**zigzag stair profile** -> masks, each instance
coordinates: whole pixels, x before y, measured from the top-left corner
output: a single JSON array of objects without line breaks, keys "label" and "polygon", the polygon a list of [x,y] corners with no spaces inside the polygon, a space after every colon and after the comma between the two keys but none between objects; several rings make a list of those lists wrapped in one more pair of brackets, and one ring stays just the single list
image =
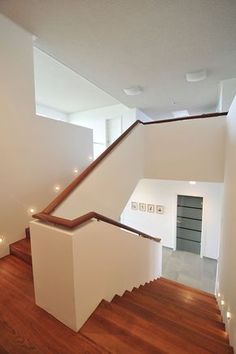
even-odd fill
[{"label": "zigzag stair profile", "polygon": [[[26,300],[19,299],[22,306],[30,308],[33,313],[40,311],[35,320],[41,319],[45,325],[50,324],[50,332],[60,334],[50,350],[44,353],[56,353],[60,341],[61,353],[118,353],[122,354],[145,353],[197,354],[212,353],[216,354],[233,353],[233,349],[230,344],[215,296],[202,291],[175,282],[164,278],[157,279],[126,292],[121,296],[115,295],[111,302],[102,301],[78,333],[74,333],[35,305],[32,305],[33,299],[33,285],[32,278],[25,273],[32,272],[29,260],[31,255],[29,246],[30,242],[28,229],[26,238],[17,242],[11,246],[11,252],[14,256],[5,257],[5,262],[11,262],[11,270],[19,261],[22,268],[27,267],[27,272],[23,271],[20,280],[16,272],[12,273],[17,277],[18,289],[24,297],[24,286],[29,282],[27,286],[32,288],[31,294],[26,288]],[[41,353],[40,345],[45,348],[45,335],[41,334],[41,331],[37,330],[37,347]],[[64,351],[62,343],[69,336],[70,340]],[[27,338],[28,341],[32,341],[31,345],[34,346],[34,336]],[[0,338],[0,354],[1,346],[5,347]],[[34,333],[34,326],[29,330]],[[0,294],[0,308],[2,306]],[[22,289],[19,287],[22,280]],[[13,353],[22,353],[17,350]],[[32,321],[32,312],[30,316]]]},{"label": "zigzag stair profile", "polygon": [[198,354],[203,353],[213,353],[218,354],[229,353],[233,353],[233,349],[229,344],[228,336],[225,330],[217,303],[214,296],[195,289],[190,288],[167,279],[160,278],[131,291],[127,291],[121,296],[116,295],[110,303],[103,300],[89,319],[80,330],[81,333],[112,353],[194,353]]}]

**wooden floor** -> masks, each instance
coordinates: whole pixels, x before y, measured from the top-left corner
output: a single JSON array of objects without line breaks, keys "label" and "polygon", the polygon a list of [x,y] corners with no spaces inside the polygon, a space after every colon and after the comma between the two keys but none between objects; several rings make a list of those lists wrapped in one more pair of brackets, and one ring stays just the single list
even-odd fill
[{"label": "wooden floor", "polygon": [[15,256],[11,255],[0,260],[0,353],[22,354],[26,353],[61,354],[79,353],[83,354],[104,353],[118,353],[122,354],[145,353],[197,354],[212,353],[216,354],[233,353],[232,349],[229,345],[228,339],[214,296],[186,287],[165,279],[157,280],[130,292],[126,292],[122,297],[115,296],[111,303],[102,301],[94,313],[77,334],[69,329],[42,310],[34,304],[34,295],[31,266]]}]

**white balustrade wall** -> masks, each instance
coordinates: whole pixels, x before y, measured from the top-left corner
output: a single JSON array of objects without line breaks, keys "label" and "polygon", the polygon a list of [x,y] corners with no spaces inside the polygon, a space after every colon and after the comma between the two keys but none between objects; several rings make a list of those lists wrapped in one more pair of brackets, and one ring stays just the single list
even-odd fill
[{"label": "white balustrade wall", "polygon": [[73,330],[78,331],[83,324],[103,299],[110,301],[116,294],[121,295],[126,291],[157,278],[161,275],[162,251],[161,243],[145,238],[101,221],[92,220],[72,231],[68,231],[43,224],[37,221],[31,222],[31,237],[35,294],[37,305],[44,309]]}]

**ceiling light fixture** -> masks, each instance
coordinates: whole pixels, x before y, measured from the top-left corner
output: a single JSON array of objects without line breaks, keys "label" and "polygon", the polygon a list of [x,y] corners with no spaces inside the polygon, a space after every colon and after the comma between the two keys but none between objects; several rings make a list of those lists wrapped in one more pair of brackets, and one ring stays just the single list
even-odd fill
[{"label": "ceiling light fixture", "polygon": [[201,71],[190,72],[186,73],[186,80],[189,82],[198,82],[204,80],[205,78],[206,80],[207,74],[206,70],[199,70]]},{"label": "ceiling light fixture", "polygon": [[143,90],[142,87],[138,86],[132,86],[134,87],[124,88],[123,90],[126,95],[131,96],[135,96],[141,94]]},{"label": "ceiling light fixture", "polygon": [[196,183],[196,181],[189,181],[190,186],[191,185],[195,185]]}]

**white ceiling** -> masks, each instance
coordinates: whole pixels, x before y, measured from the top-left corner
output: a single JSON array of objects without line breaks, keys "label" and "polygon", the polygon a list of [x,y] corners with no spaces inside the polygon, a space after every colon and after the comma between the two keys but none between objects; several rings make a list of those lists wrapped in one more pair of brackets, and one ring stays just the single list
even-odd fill
[{"label": "white ceiling", "polygon": [[34,62],[35,84],[35,90],[36,102],[66,113],[72,113],[117,104],[119,102],[91,83],[67,67],[63,65],[51,57],[35,47],[34,52]]},{"label": "white ceiling", "polygon": [[[230,0],[46,0],[0,0],[0,11],[38,37],[36,45],[52,55],[84,77],[129,107],[138,107],[154,118],[169,114],[174,111],[187,109],[191,114],[213,111],[217,103],[217,86],[220,80],[236,77],[236,0]],[[185,81],[185,72],[200,70],[206,68],[208,72],[208,79],[197,83],[189,83]],[[128,97],[122,92],[122,88],[140,84],[145,90],[140,96]]]}]

